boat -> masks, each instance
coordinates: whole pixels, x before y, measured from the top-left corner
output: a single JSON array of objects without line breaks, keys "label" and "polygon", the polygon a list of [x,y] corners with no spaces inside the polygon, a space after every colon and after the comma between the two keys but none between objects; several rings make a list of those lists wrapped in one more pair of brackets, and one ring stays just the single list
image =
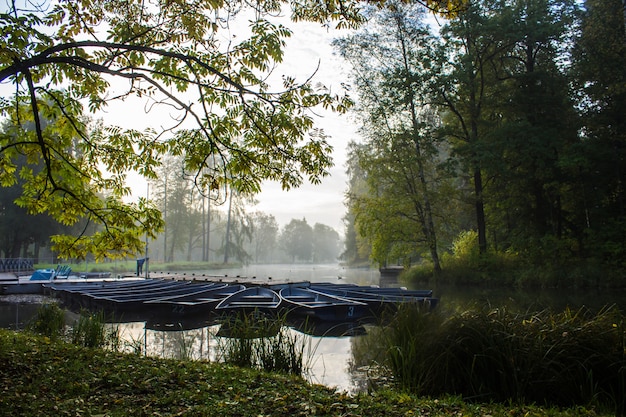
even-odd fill
[{"label": "boat", "polygon": [[[187,294],[193,291],[209,288],[215,284],[193,284],[187,281],[174,281],[172,285],[136,291],[128,291],[121,294],[89,295],[91,309],[102,309],[107,311],[122,312],[128,312],[142,308],[144,302],[170,296],[181,295]],[[191,289],[192,286],[197,286],[197,288]]]},{"label": "boat", "polygon": [[409,290],[403,287],[380,287],[375,285],[367,286],[363,286],[355,284],[313,283],[308,287],[319,291],[323,291],[326,289],[337,290],[356,291],[362,293],[368,293],[390,295],[394,295],[406,297],[431,297],[434,291],[430,290]]},{"label": "boat", "polygon": [[215,310],[221,313],[233,313],[243,312],[244,314],[251,313],[278,314],[282,299],[278,293],[268,288],[260,286],[253,286],[234,293],[224,299],[216,305]]},{"label": "boat", "polygon": [[60,283],[45,284],[44,286],[49,293],[59,300],[71,310],[75,310],[95,308],[100,309],[97,301],[98,297],[105,298],[109,296],[135,295],[143,291],[152,290],[163,290],[168,288],[179,287],[177,281],[173,281],[156,279],[140,279],[130,278],[130,281],[107,281],[83,283],[70,283],[66,282]]},{"label": "boat", "polygon": [[181,295],[172,295],[160,298],[144,301],[144,306],[157,316],[187,316],[196,315],[213,311],[218,303],[230,295],[243,290],[245,286],[238,284],[214,284],[214,286]]},{"label": "boat", "polygon": [[323,293],[364,303],[368,305],[369,314],[375,317],[379,317],[387,313],[391,313],[397,310],[398,306],[404,303],[416,303],[429,309],[433,309],[438,303],[438,299],[431,297],[433,291],[429,290],[408,290],[397,288],[380,288],[353,286],[333,286],[329,285],[315,286],[310,287]]},{"label": "boat", "polygon": [[324,321],[348,321],[357,320],[364,316],[368,310],[367,304],[362,302],[339,297],[311,289],[292,286],[282,288],[279,293],[280,297],[286,302],[285,308],[288,310],[288,315],[296,315],[305,316]]}]

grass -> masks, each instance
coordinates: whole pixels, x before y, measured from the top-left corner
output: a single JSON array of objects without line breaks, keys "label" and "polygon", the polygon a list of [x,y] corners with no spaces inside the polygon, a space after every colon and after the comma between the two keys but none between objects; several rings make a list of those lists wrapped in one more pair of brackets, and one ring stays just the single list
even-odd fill
[{"label": "grass", "polygon": [[301,376],[305,370],[304,357],[306,342],[304,337],[290,331],[286,325],[286,315],[275,317],[258,317],[254,314],[236,314],[225,319],[222,328],[226,330],[226,337],[218,337],[218,359],[229,364]]},{"label": "grass", "polygon": [[371,336],[378,343],[370,345],[382,351],[376,359],[388,367],[399,389],[422,396],[459,395],[466,399],[482,401],[549,404],[553,406],[593,406],[609,410],[617,410],[617,415],[624,415],[626,400],[626,337],[625,318],[618,309],[611,307],[595,312],[584,309],[553,312],[548,310],[521,313],[488,306],[464,308],[453,312],[427,312],[408,304],[401,307],[397,315],[385,326]]},{"label": "grass", "polygon": [[567,409],[546,408],[531,405],[515,406],[508,404],[477,404],[464,402],[458,397],[422,398],[390,391],[349,396],[321,386],[310,385],[298,377],[271,373],[224,364],[143,357],[98,349],[81,347],[47,337],[0,329],[0,416],[39,416],[43,415],[98,416],[285,416],[427,416],[431,417],[450,416],[557,416],[561,417],[608,416],[595,410],[582,407]]}]

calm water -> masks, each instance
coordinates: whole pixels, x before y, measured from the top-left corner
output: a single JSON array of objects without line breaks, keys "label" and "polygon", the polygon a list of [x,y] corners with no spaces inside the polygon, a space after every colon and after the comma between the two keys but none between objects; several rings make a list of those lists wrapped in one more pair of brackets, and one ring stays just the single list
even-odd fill
[{"label": "calm water", "polygon": [[[355,343],[372,328],[368,326],[349,327],[339,325],[334,328],[318,329],[315,335],[306,334],[292,328],[287,330],[301,339],[305,345],[305,360],[310,369],[307,378],[312,382],[334,387],[342,391],[354,392],[366,386],[366,375],[358,365],[359,359],[355,357]],[[219,333],[219,325],[183,330],[174,326],[163,327],[147,322],[110,323],[110,325],[119,331],[125,350],[139,352],[143,354],[172,358],[188,358],[213,361],[225,340]],[[441,299],[442,306],[469,303],[490,303],[494,305],[509,305],[517,308],[538,310],[548,308],[561,309],[567,307],[577,308],[584,305],[596,309],[608,304],[615,304],[626,308],[626,294],[619,292],[604,293],[589,291],[584,292],[544,291],[525,292],[464,288],[442,287],[434,288],[435,296]],[[219,275],[266,278],[271,277],[280,280],[323,282],[347,282],[362,285],[401,286],[394,277],[381,277],[379,271],[372,269],[350,269],[335,265],[253,265],[239,269],[196,272]],[[34,315],[39,305],[47,300],[41,296],[0,296],[0,327],[22,329]],[[76,318],[75,313],[67,312],[67,320],[71,324]],[[335,335],[322,337],[317,334]],[[350,336],[336,336],[341,334],[350,334]]]}]

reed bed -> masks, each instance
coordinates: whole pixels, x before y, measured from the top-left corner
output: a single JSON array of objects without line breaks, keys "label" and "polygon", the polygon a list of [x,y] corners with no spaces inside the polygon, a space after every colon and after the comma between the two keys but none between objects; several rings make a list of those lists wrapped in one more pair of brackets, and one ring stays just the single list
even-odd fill
[{"label": "reed bed", "polygon": [[289,331],[286,325],[286,316],[272,317],[259,317],[254,314],[238,314],[228,318],[222,325],[224,336],[219,338],[217,353],[218,360],[234,365],[274,372],[278,372],[301,376],[305,370],[304,355],[306,344],[305,337]]},{"label": "reed bed", "polygon": [[438,396],[445,394],[462,395],[465,400],[490,401],[509,401],[563,406],[580,405],[594,405],[616,408],[618,416],[624,414],[626,383],[626,333],[624,316],[616,307],[607,307],[598,312],[592,312],[585,308],[555,312],[548,310],[521,313],[489,306],[465,308],[451,313],[425,311],[410,305],[401,307],[398,313],[381,331],[384,348],[384,363],[391,370],[394,380],[403,390],[421,395]]}]

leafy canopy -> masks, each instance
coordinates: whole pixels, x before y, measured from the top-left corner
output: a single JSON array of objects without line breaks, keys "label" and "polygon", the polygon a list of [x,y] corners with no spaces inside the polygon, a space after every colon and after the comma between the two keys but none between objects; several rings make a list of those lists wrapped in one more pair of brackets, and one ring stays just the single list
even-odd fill
[{"label": "leafy canopy", "polygon": [[[47,212],[62,224],[71,225],[81,220],[102,225],[93,236],[54,236],[55,249],[64,257],[82,257],[91,252],[96,258],[126,256],[140,251],[143,236],[155,237],[164,224],[157,209],[144,198],[133,204],[125,201],[131,192],[125,182],[130,171],[152,179],[165,153],[184,156],[185,170],[195,176],[196,185],[203,191],[226,190],[226,185],[244,193],[258,193],[262,180],[278,180],[285,189],[300,185],[306,179],[315,183],[329,173],[331,148],[323,131],[314,128],[312,109],[320,107],[342,112],[350,105],[349,97],[332,95],[325,88],[284,76],[281,90],[274,92],[268,80],[277,63],[281,63],[286,40],[292,33],[273,18],[290,6],[292,19],[328,23],[332,22],[338,27],[355,27],[361,20],[358,0],[320,2],[189,0],[76,0],[40,1],[14,0],[0,16],[0,79],[3,95],[0,101],[0,114],[7,122],[0,136],[0,185],[11,186],[20,178],[24,185],[17,203],[33,214]],[[144,130],[93,122],[91,116],[115,109],[121,102],[140,103],[132,117],[145,119],[152,126]],[[230,28],[235,16],[249,18],[248,28]],[[428,0],[428,4],[439,11],[453,3]],[[15,160],[24,155],[29,163],[18,169]],[[247,32],[245,36],[229,37],[229,31]]]}]

